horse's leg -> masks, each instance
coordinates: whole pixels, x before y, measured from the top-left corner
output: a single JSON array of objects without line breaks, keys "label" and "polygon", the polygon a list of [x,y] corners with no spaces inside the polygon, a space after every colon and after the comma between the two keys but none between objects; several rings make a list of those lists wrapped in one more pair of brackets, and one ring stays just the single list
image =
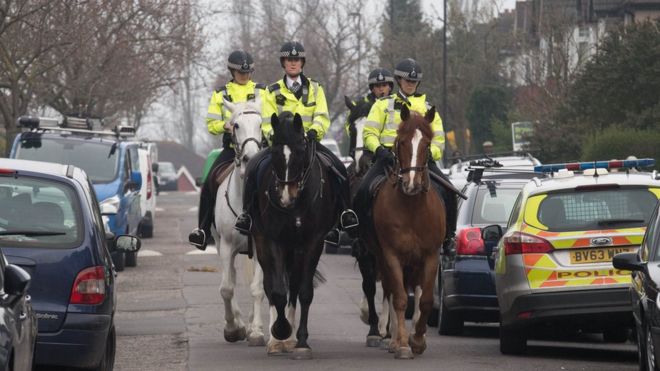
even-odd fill
[{"label": "horse's leg", "polygon": [[367,337],[367,346],[372,347],[379,347],[381,338],[378,327],[378,316],[375,307],[376,282],[375,273],[375,260],[372,254],[358,255],[358,263],[362,278],[362,288],[366,298],[368,306],[368,323],[370,327]]},{"label": "horse's leg", "polygon": [[389,292],[385,289],[385,277],[383,277],[382,282],[383,297],[382,298],[381,314],[379,318],[379,332],[382,337],[381,344],[381,349],[389,349],[389,344],[391,340],[391,332],[390,328],[391,324],[390,296]]},{"label": "horse's leg", "polygon": [[285,314],[287,291],[283,274],[284,266],[284,260],[278,247],[272,243],[262,239],[259,241],[266,246],[258,251],[269,254],[266,256],[259,256],[259,262],[263,270],[263,275],[264,289],[270,305],[269,311],[270,315],[269,330],[271,335],[267,345],[267,352],[269,355],[280,354],[284,352],[284,340],[290,336],[292,331],[290,325],[286,319]]},{"label": "horse's leg", "polygon": [[299,294],[300,308],[300,320],[297,335],[297,343],[293,352],[292,359],[312,359],[312,351],[307,342],[309,336],[307,327],[309,311],[309,308],[313,299],[314,291],[313,284],[314,274],[316,266],[313,261],[306,265],[304,273],[301,277]]},{"label": "horse's leg", "polygon": [[250,346],[263,346],[265,342],[263,331],[263,326],[261,312],[261,305],[264,296],[263,273],[260,265],[256,261],[256,255],[251,262],[254,267],[254,271],[250,288],[253,301],[253,306],[250,321],[250,330],[248,336],[248,341]]},{"label": "horse's leg", "polygon": [[291,352],[295,347],[297,343],[296,328],[296,311],[298,298],[300,274],[294,269],[290,269],[289,286],[289,300],[287,306],[287,320],[291,326],[292,330],[290,337],[285,341],[285,347],[286,351]]},{"label": "horse's leg", "polygon": [[234,291],[236,283],[236,271],[234,265],[236,253],[231,245],[227,240],[225,235],[220,237],[219,253],[222,265],[222,280],[220,292],[224,302],[225,310],[225,318],[224,337],[227,342],[234,342],[246,339],[246,331],[245,326],[240,318],[241,314],[240,310],[234,300]]},{"label": "horse's leg", "polygon": [[395,350],[395,358],[400,359],[408,359],[414,357],[408,343],[408,334],[405,325],[405,312],[407,304],[407,299],[408,295],[404,283],[403,270],[398,258],[392,252],[393,246],[383,246],[383,252],[385,265],[387,270],[388,282],[388,287],[392,295],[391,303],[395,313],[394,317],[396,321],[396,334],[393,334],[392,341],[389,348]]},{"label": "horse's leg", "polygon": [[426,342],[425,335],[427,328],[427,319],[432,309],[433,301],[433,289],[438,267],[438,255],[434,253],[425,260],[424,270],[422,275],[419,276],[423,279],[418,281],[421,286],[421,296],[419,304],[421,314],[418,321],[414,326],[415,330],[414,334],[410,337],[410,342],[412,349],[415,354],[422,354],[426,348]]}]

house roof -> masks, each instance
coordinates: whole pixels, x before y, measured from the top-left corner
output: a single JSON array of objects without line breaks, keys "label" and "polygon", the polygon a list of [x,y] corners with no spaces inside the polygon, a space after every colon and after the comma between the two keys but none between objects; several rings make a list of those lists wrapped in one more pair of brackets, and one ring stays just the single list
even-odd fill
[{"label": "house roof", "polygon": [[158,160],[165,162],[172,162],[177,170],[182,166],[186,167],[193,177],[197,177],[201,176],[204,164],[206,159],[200,156],[193,151],[178,143],[170,141],[161,141],[156,142],[158,147]]}]

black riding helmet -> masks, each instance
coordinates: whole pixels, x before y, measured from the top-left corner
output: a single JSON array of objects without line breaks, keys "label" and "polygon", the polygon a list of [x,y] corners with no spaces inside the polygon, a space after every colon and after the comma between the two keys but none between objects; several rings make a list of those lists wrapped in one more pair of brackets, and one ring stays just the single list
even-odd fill
[{"label": "black riding helmet", "polygon": [[250,54],[242,50],[235,50],[229,55],[228,59],[227,66],[230,71],[235,70],[244,73],[250,73],[254,71],[254,63],[252,58]]},{"label": "black riding helmet", "polygon": [[304,67],[305,61],[305,51],[303,46],[300,42],[294,41],[288,41],[290,42],[285,42],[282,46],[280,50],[280,58],[281,66],[284,67],[284,58],[300,58],[302,61],[302,67]]},{"label": "black riding helmet", "polygon": [[372,89],[373,85],[381,83],[388,83],[391,89],[395,88],[394,87],[394,77],[390,71],[384,68],[378,68],[375,69],[369,74],[368,79],[369,89]]},{"label": "black riding helmet", "polygon": [[410,58],[406,58],[398,63],[395,68],[394,73],[395,76],[403,78],[407,80],[419,82],[422,80],[422,70],[420,66],[414,59]]}]

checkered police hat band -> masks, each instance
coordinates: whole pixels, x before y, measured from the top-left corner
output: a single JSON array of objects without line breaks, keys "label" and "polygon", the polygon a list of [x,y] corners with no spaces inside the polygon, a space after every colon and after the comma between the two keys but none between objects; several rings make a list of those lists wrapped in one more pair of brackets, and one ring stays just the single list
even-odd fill
[{"label": "checkered police hat band", "polygon": [[411,74],[407,72],[398,70],[395,70],[394,73],[395,76],[398,76],[403,78],[406,79],[414,81],[418,81],[422,79],[422,73],[416,73],[414,77],[409,76],[411,75]]},{"label": "checkered police hat band", "polygon": [[301,58],[305,58],[305,52],[298,52],[294,55],[292,55],[292,53],[288,51],[285,51],[280,53],[280,57],[286,58],[291,57]]},{"label": "checkered police hat band", "polygon": [[369,85],[370,84],[374,84],[388,82],[394,82],[394,79],[390,76],[384,76],[384,79],[380,80],[377,79],[377,77],[374,77],[368,80]]},{"label": "checkered police hat band", "polygon": [[[233,69],[240,70],[253,70],[253,65],[255,64],[243,64],[227,63],[228,67]],[[246,69],[245,67],[247,66],[248,68]]]}]

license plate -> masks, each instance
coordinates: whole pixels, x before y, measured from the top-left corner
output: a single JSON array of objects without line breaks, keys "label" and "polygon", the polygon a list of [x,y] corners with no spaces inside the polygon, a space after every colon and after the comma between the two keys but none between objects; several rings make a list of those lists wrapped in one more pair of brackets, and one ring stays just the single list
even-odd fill
[{"label": "license plate", "polygon": [[610,247],[607,248],[579,249],[581,250],[570,251],[570,256],[571,264],[601,263],[602,262],[611,262],[614,256],[619,253],[630,252],[635,252],[637,247]]}]

